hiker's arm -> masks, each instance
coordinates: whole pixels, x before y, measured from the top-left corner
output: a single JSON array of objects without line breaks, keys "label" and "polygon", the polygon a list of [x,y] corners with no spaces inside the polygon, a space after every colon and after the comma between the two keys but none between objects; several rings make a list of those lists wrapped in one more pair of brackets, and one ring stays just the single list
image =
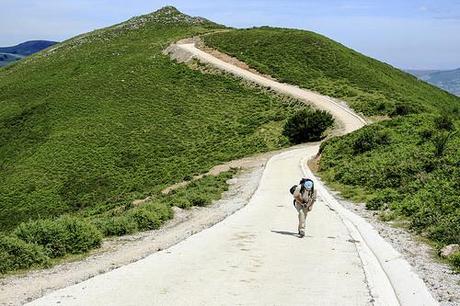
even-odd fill
[{"label": "hiker's arm", "polygon": [[301,190],[300,186],[297,186],[297,187],[294,192],[293,195],[294,198],[296,202],[300,204],[304,202],[303,199],[302,195],[300,191]]}]

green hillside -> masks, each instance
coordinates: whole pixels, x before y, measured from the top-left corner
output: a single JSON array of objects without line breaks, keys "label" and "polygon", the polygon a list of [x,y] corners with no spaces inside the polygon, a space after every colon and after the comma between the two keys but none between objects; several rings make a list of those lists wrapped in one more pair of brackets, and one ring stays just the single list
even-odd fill
[{"label": "green hillside", "polygon": [[[359,201],[365,201],[369,209],[381,210],[381,217],[386,220],[395,219],[424,236],[433,240],[439,247],[452,243],[460,243],[460,148],[459,119],[460,99],[395,68],[360,54],[318,34],[306,31],[271,28],[256,28],[217,33],[203,37],[207,45],[234,56],[244,61],[254,68],[285,82],[295,84],[347,101],[352,108],[367,115],[389,115],[392,119],[379,122],[347,135],[330,139],[321,146],[320,174],[324,179],[342,191],[343,195]],[[460,253],[450,260],[460,268]]]},{"label": "green hillside", "polygon": [[288,144],[287,139],[281,133],[283,121],[299,106],[286,106],[275,96],[241,84],[238,80],[222,75],[204,74],[172,61],[160,52],[173,41],[222,28],[221,26],[201,18],[193,18],[182,14],[173,8],[168,7],[153,14],[137,17],[118,25],[79,36],[0,70],[0,230],[7,231],[23,221],[57,216],[67,213],[81,213],[88,209],[104,211],[156,193],[163,188],[193,175],[205,172],[217,164],[258,152],[279,148]]},{"label": "green hillside", "polygon": [[352,108],[367,115],[394,115],[442,109],[451,112],[453,104],[458,103],[458,98],[448,94],[424,82],[417,80],[414,76],[396,69],[389,65],[363,55],[321,35],[312,32],[300,30],[263,27],[218,33],[204,37],[205,43],[210,46],[238,58],[257,70],[272,76],[283,82],[296,85],[347,101]]}]

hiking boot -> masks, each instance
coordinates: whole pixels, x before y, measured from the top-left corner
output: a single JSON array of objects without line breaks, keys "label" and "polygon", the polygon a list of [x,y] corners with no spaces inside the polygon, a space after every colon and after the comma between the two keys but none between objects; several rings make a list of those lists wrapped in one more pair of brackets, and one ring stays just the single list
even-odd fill
[{"label": "hiking boot", "polygon": [[306,235],[305,234],[304,231],[299,231],[299,237],[302,238]]}]

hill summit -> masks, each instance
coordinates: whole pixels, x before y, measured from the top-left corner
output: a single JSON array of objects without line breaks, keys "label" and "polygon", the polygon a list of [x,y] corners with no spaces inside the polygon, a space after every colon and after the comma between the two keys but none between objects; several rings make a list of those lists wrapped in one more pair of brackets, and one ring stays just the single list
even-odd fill
[{"label": "hill summit", "polygon": [[193,17],[188,15],[181,12],[173,6],[166,6],[152,13],[131,18],[127,22],[120,24],[123,26],[128,26],[138,28],[148,23],[152,23],[166,25],[187,25],[191,26],[196,25],[202,25],[224,27],[221,25],[219,25],[205,18],[201,17]]}]

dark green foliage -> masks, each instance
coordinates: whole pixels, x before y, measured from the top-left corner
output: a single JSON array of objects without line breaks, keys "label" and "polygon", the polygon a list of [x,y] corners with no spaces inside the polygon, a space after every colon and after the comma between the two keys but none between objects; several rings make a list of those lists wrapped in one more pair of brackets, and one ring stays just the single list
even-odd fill
[{"label": "dark green foliage", "polygon": [[143,206],[143,207],[133,209],[129,211],[126,215],[126,219],[133,221],[136,225],[137,229],[141,231],[146,230],[150,230],[157,229],[166,221],[173,217],[172,208],[164,203],[159,202],[155,202]]},{"label": "dark green foliage", "polygon": [[438,129],[442,130],[451,131],[455,129],[454,123],[451,117],[446,114],[442,114],[441,116],[435,118],[435,127]]},{"label": "dark green foliage", "polygon": [[395,109],[388,114],[392,117],[401,116],[405,116],[411,114],[415,114],[420,112],[419,108],[415,105],[408,102],[405,103],[401,102],[396,102],[394,108]]},{"label": "dark green foliage", "polygon": [[137,225],[135,221],[124,216],[118,217],[111,217],[105,218],[101,220],[95,221],[95,225],[97,226],[104,236],[122,236],[134,233],[138,231]]},{"label": "dark green foliage", "polygon": [[26,269],[34,267],[40,267],[48,265],[49,261],[49,257],[47,256],[43,247],[33,244],[27,243],[15,237],[2,236],[4,237],[0,237],[0,274],[22,269]]},{"label": "dark green foliage", "polygon": [[132,210],[128,213],[127,218],[133,220],[133,222],[137,225],[137,229],[140,230],[151,230],[159,228],[161,224],[160,220],[156,214],[155,213],[144,208],[138,208],[140,209],[136,209]]},{"label": "dark green foliage", "polygon": [[363,55],[321,35],[312,32],[300,30],[263,27],[222,32],[204,36],[205,44],[236,57],[247,63],[253,68],[270,75],[284,82],[296,85],[347,101],[351,107],[357,111],[369,115],[379,114],[397,116],[419,113],[428,110],[437,112],[441,109],[451,113],[460,99],[424,82],[420,81],[413,76],[394,68],[389,65]]},{"label": "dark green foliage", "polygon": [[315,110],[316,111],[300,110],[288,119],[284,126],[283,134],[289,139],[291,143],[297,144],[310,141],[316,141],[321,139],[326,129],[332,126],[334,122],[334,120],[331,114],[325,111]]},{"label": "dark green foliage", "polygon": [[459,271],[460,271],[460,252],[459,252],[452,255],[448,258],[452,265]]},{"label": "dark green foliage", "polygon": [[102,238],[102,234],[93,225],[86,221],[75,217],[65,217],[55,220],[39,220],[23,223],[18,226],[14,232],[14,235],[25,242],[32,243],[42,246],[47,250],[47,254],[51,257],[59,257],[68,254],[77,254],[85,252],[100,245]]},{"label": "dark green foliage", "polygon": [[377,148],[380,146],[386,145],[390,143],[390,139],[389,135],[387,131],[380,130],[370,127],[364,127],[356,134],[358,134],[353,143],[353,150],[355,155],[363,153]]}]

